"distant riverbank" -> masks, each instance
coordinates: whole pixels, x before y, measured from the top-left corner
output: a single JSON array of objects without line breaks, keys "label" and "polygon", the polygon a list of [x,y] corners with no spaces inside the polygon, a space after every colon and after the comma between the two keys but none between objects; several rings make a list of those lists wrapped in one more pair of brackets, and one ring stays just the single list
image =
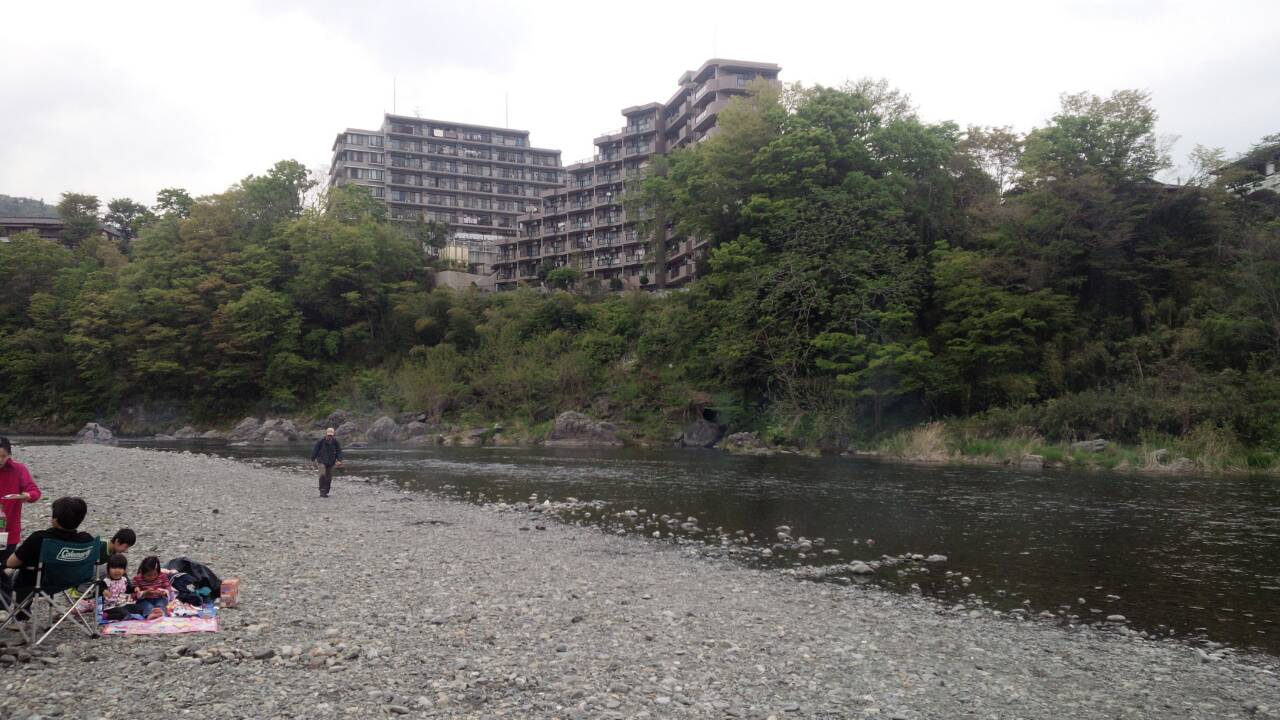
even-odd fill
[{"label": "distant riverbank", "polygon": [[[1141,444],[1121,444],[1103,438],[1055,443],[1029,432],[1003,436],[969,430],[962,421],[925,423],[875,440],[857,440],[834,436],[810,446],[768,442],[754,432],[734,432],[725,426],[700,418],[657,438],[627,424],[596,419],[582,413],[565,412],[533,424],[521,421],[462,424],[431,420],[425,413],[357,413],[339,409],[322,418],[249,416],[230,426],[204,427],[174,423],[164,426],[130,424],[131,436],[164,441],[203,441],[245,444],[272,444],[314,441],[323,435],[324,428],[334,427],[341,442],[352,447],[400,444],[411,446],[500,447],[677,447],[719,450],[733,454],[757,456],[802,455],[809,456],[840,455],[894,462],[1012,466],[1027,470],[1061,468],[1165,474],[1243,474],[1280,475],[1280,452],[1264,448],[1245,448],[1226,436],[1198,431],[1182,437],[1156,436]],[[21,434],[71,436],[71,427],[38,425],[32,428],[18,428]],[[105,429],[108,441],[118,435],[113,428],[91,424],[76,429],[99,437]],[[138,433],[143,426],[152,431]]]}]

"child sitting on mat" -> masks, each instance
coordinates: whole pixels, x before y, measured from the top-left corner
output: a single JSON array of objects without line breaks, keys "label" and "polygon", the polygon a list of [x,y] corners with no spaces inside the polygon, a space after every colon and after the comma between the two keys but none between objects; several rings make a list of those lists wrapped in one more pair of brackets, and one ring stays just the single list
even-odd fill
[{"label": "child sitting on mat", "polygon": [[134,587],[127,576],[127,557],[121,553],[114,553],[108,557],[106,575],[100,582],[100,590],[103,600],[103,619],[110,621],[126,620],[130,615],[142,615],[142,610],[133,600]]},{"label": "child sitting on mat", "polygon": [[164,616],[168,605],[171,586],[168,576],[162,572],[159,557],[152,555],[143,559],[133,580],[140,614],[149,620]]}]

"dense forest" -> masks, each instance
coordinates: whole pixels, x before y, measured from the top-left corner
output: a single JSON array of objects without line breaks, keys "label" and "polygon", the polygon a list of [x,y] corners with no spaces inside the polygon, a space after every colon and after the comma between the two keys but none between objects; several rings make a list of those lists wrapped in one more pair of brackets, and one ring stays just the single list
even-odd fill
[{"label": "dense forest", "polygon": [[0,194],[0,216],[58,218],[57,209],[39,200],[21,197],[16,197]]},{"label": "dense forest", "polygon": [[[921,122],[905,96],[877,82],[841,88],[761,88],[725,109],[712,139],[669,156],[630,197],[660,211],[676,232],[710,240],[700,280],[680,292],[609,294],[569,272],[548,274],[548,287],[493,294],[434,289],[425,246],[438,242],[438,228],[389,223],[382,204],[352,188],[339,189],[313,209],[302,202],[312,184],[301,164],[287,160],[214,196],[193,199],[180,189],[165,189],[152,207],[120,198],[101,211],[97,197],[67,193],[58,208],[69,223],[66,244],[21,235],[0,248],[0,324],[1,420],[15,427],[66,428],[140,407],[166,407],[196,422],[220,422],[252,412],[326,413],[334,407],[423,410],[440,422],[500,421],[538,435],[556,412],[573,409],[623,423],[636,439],[662,440],[691,417],[712,415],[733,430],[752,430],[770,442],[808,447],[870,444],[937,420],[958,443],[1022,436],[1049,443],[1099,436],[1126,443],[1197,448],[1240,465],[1274,467],[1280,440],[1280,199],[1271,191],[1245,192],[1251,177],[1217,151],[1197,147],[1190,178],[1175,186],[1154,179],[1171,164],[1148,95],[1138,91],[1064,96],[1059,112],[1031,133]],[[103,217],[128,231],[122,247],[100,240],[89,228]],[[1280,146],[1280,135],[1261,139],[1256,153]]]}]

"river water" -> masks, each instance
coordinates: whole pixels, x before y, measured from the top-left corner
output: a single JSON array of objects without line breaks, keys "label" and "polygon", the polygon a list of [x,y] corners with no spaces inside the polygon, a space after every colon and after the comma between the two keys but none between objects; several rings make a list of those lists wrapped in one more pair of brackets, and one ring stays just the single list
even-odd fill
[{"label": "river water", "polygon": [[[1125,615],[1132,629],[1192,639],[1204,639],[1280,656],[1280,480],[1262,477],[1151,476],[1104,472],[1035,471],[971,466],[919,466],[840,458],[745,458],[713,451],[431,447],[348,450],[346,472],[389,480],[408,490],[428,490],[462,498],[514,501],[574,498],[607,502],[607,514],[632,509],[681,518],[697,517],[701,528],[753,534],[758,548],[775,542],[777,526],[790,526],[792,537],[825,538],[825,548],[840,552],[798,560],[793,552],[779,552],[774,558],[745,560],[774,567],[865,560],[903,553],[944,554],[949,561],[899,574],[901,568],[881,569],[871,581],[901,592],[923,592],[949,604],[980,600],[997,609],[1077,615],[1083,622],[1100,622],[1109,615]],[[225,447],[144,443],[147,447],[196,449],[278,467],[304,467],[306,447]],[[567,521],[601,523],[598,509],[589,520],[580,512]],[[333,503],[346,491],[339,472]]]}]

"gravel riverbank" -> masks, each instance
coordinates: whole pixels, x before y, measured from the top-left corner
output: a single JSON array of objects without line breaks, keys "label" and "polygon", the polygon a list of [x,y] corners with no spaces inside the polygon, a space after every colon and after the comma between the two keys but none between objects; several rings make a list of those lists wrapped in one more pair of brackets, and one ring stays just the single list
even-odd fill
[{"label": "gravel riverbank", "polygon": [[[709,718],[1239,718],[1280,716],[1280,686],[1269,669],[1187,647],[1092,631],[952,613],[934,603],[865,588],[812,583],[693,555],[687,549],[416,494],[340,476],[328,501],[317,497],[314,476],[267,470],[212,456],[92,446],[18,448],[48,499],[78,493],[91,507],[85,529],[106,536],[123,524],[139,531],[130,567],[147,554],[188,555],[242,581],[242,607],[221,611],[222,632],[215,635],[89,639],[61,629],[48,649],[7,648],[0,660],[0,718],[77,716],[113,718],[158,717],[189,712],[204,718],[316,717]],[[47,523],[47,499],[24,512],[27,533]]]}]

